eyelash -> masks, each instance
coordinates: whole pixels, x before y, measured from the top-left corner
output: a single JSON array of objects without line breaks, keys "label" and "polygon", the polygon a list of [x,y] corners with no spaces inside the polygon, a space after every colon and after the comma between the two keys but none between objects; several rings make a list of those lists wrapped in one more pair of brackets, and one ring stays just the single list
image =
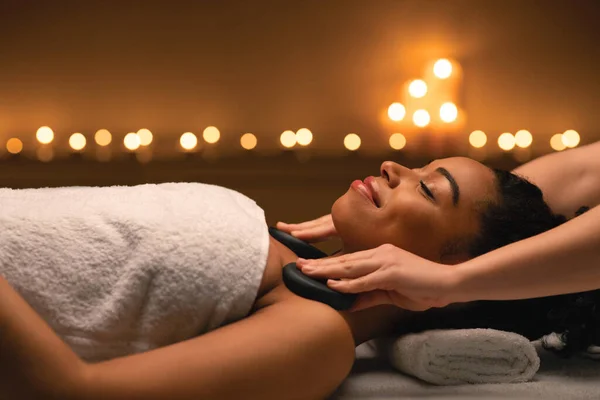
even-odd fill
[{"label": "eyelash", "polygon": [[422,180],[420,181],[419,182],[421,187],[428,197],[429,197],[434,200],[435,200],[435,198],[433,194],[425,184]]}]

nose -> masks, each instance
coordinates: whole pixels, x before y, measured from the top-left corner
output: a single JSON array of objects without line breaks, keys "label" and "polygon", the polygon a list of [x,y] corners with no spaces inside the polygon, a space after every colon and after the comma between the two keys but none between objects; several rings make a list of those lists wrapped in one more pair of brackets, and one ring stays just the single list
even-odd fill
[{"label": "nose", "polygon": [[401,181],[401,179],[411,172],[411,170],[397,163],[390,161],[386,161],[381,164],[380,170],[381,176],[385,178],[391,188],[393,188],[399,185]]}]

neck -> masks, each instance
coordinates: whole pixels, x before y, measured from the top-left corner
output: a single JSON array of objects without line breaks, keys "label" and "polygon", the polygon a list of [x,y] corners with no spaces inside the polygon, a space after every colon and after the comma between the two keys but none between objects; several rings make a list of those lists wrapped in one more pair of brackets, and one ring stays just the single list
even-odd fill
[{"label": "neck", "polygon": [[[357,346],[362,343],[378,337],[393,334],[401,326],[402,320],[408,316],[411,312],[392,305],[382,305],[354,312],[342,311],[340,313],[347,322],[352,331],[355,343]],[[281,267],[296,260],[297,256],[293,252],[283,245],[275,241],[281,248]],[[345,248],[330,257],[349,253],[348,248]]]}]

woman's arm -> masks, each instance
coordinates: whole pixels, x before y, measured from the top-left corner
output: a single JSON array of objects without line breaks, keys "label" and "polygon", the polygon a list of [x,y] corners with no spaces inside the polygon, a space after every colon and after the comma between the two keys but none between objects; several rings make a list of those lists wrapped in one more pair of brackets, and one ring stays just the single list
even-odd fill
[{"label": "woman's arm", "polygon": [[595,207],[587,212],[551,230],[530,238],[509,245],[455,266],[455,284],[449,297],[450,302],[462,302],[474,300],[506,300],[538,297],[600,289],[600,207]]},{"label": "woman's arm", "polygon": [[573,217],[576,211],[582,206],[594,207],[600,203],[600,141],[582,147],[545,155],[516,168],[513,172],[523,175],[541,188],[546,201],[554,212],[561,214],[569,218]]},{"label": "woman's arm", "polygon": [[75,398],[74,394],[78,392],[77,384],[83,380],[85,365],[77,356],[53,331],[45,322],[9,284],[4,278],[0,275],[0,399],[54,399],[67,400]]},{"label": "woman's arm", "polygon": [[7,282],[0,276],[0,399],[30,399],[90,400],[217,399],[322,399],[331,393],[349,373],[354,360],[354,341],[349,322],[338,312],[326,305],[296,297],[270,305],[257,311],[249,317],[193,339],[143,353],[93,364],[84,363],[52,330]]},{"label": "woman's arm", "polygon": [[249,317],[196,338],[147,352],[89,365],[83,399],[122,400],[203,399],[278,399],[323,399],[335,389],[348,374],[354,361],[354,343],[349,326],[340,313],[326,305],[298,298],[294,298],[273,304],[257,311]]}]

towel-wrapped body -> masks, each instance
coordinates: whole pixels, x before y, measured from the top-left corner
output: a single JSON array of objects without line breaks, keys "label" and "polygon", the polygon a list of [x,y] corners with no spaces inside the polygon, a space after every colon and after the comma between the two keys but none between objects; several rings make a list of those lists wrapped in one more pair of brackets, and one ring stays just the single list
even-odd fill
[{"label": "towel-wrapped body", "polygon": [[149,350],[191,338],[242,318],[249,313],[256,297],[267,260],[269,237],[263,210],[252,200],[238,192],[217,186],[198,183],[166,183],[132,186],[44,188],[38,189],[0,189],[0,273],[79,356],[88,361],[97,361]]}]

